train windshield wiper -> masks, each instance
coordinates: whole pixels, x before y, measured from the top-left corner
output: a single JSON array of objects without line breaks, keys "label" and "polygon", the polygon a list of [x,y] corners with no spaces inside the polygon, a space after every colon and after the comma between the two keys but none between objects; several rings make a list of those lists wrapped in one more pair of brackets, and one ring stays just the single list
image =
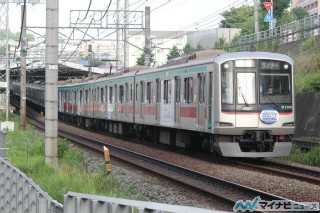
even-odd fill
[{"label": "train windshield wiper", "polygon": [[270,95],[266,95],[267,98],[274,104],[278,107],[280,106],[280,104],[276,102],[272,99]]},{"label": "train windshield wiper", "polygon": [[247,101],[246,97],[243,92],[242,88],[239,86],[239,90],[242,97],[245,103],[246,107],[249,107],[249,105]]}]

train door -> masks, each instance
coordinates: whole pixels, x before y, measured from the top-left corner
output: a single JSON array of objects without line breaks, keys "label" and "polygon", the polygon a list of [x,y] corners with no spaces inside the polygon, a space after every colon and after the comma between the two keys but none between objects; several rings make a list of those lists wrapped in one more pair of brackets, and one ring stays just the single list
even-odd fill
[{"label": "train door", "polygon": [[174,83],[172,79],[168,79],[161,81],[161,99],[162,101],[160,105],[160,124],[164,126],[173,126],[174,117],[174,96],[172,93],[174,87]]},{"label": "train door", "polygon": [[175,102],[174,115],[175,113],[174,118],[174,124],[175,126],[179,126],[180,122],[180,98],[181,82],[181,78],[179,77],[175,77],[175,96],[174,98]]},{"label": "train door", "polygon": [[206,84],[205,77],[205,73],[202,73],[198,75],[198,96],[197,116],[197,126],[201,129],[203,129],[205,124],[205,92]]},{"label": "train door", "polygon": [[156,79],[156,95],[155,93],[156,97],[156,111],[155,120],[158,125],[160,122],[160,113],[161,97],[161,83],[160,79]]}]

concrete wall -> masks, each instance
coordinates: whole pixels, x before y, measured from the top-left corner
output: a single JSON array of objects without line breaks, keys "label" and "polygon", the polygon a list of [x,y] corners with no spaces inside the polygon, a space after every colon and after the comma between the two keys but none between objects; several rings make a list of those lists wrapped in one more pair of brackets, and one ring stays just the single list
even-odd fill
[{"label": "concrete wall", "polygon": [[296,125],[295,134],[295,138],[304,137],[320,137],[320,93],[300,93],[296,95],[296,122],[295,127]]}]

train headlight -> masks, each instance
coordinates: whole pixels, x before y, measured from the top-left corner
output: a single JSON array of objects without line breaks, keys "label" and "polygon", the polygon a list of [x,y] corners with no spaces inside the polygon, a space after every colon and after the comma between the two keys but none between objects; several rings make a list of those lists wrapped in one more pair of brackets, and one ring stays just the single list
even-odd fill
[{"label": "train headlight", "polygon": [[285,64],[284,67],[284,69],[288,69],[289,65],[287,64]]},{"label": "train headlight", "polygon": [[229,68],[229,64],[226,63],[223,65],[225,69],[228,69]]}]

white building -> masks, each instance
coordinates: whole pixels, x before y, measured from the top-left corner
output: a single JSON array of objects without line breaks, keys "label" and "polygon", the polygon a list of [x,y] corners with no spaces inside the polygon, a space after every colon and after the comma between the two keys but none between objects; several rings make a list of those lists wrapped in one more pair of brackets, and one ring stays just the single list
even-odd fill
[{"label": "white building", "polygon": [[[162,65],[167,62],[167,56],[174,45],[181,51],[187,42],[187,31],[151,31],[151,53],[154,54],[155,66]],[[129,67],[137,64],[137,59],[144,53],[143,50],[145,46],[145,33],[140,31],[141,32],[135,31],[129,31]]]}]

